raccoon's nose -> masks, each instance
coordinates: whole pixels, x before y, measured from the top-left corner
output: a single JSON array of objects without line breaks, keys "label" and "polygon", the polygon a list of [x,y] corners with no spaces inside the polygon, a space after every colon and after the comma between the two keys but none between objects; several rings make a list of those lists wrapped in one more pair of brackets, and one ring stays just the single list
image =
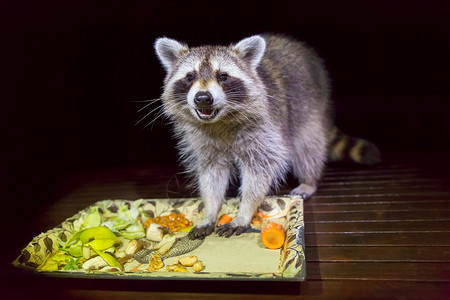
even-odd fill
[{"label": "raccoon's nose", "polygon": [[210,92],[206,91],[200,91],[195,95],[194,100],[195,104],[202,106],[209,106],[213,104],[213,98]]}]

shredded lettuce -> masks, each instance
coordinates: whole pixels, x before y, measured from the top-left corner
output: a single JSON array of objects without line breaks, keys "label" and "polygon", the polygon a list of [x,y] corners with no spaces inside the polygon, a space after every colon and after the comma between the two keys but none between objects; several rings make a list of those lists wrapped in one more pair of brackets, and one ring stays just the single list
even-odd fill
[{"label": "shredded lettuce", "polygon": [[128,205],[124,204],[120,205],[117,216],[114,220],[107,220],[101,224],[107,227],[114,232],[117,232],[124,237],[128,239],[136,239],[141,238],[145,236],[145,230],[141,222],[137,219],[140,214],[142,209],[139,207],[144,199],[140,199],[133,202]]},{"label": "shredded lettuce", "polygon": [[102,217],[97,206],[94,206],[90,207],[89,212],[82,211],[81,216],[78,220],[75,220],[73,224],[74,226],[74,231],[77,231],[89,228],[98,226],[101,224],[102,218]]},{"label": "shredded lettuce", "polygon": [[84,220],[84,221],[81,227],[82,230],[85,229],[100,226],[101,222],[101,216],[99,210],[100,209],[96,206],[92,206],[88,214]]},{"label": "shredded lettuce", "polygon": [[120,232],[122,236],[128,239],[137,239],[145,237],[146,235],[144,227],[141,222],[136,222],[135,224],[131,225],[124,230]]}]

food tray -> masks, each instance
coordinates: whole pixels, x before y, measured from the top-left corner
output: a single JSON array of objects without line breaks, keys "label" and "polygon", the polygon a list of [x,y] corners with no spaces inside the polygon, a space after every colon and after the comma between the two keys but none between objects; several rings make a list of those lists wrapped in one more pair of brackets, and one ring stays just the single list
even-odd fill
[{"label": "food tray", "polygon": [[[72,271],[38,271],[37,267],[42,264],[47,257],[58,250],[64,242],[71,238],[75,229],[77,220],[88,212],[92,206],[98,206],[101,213],[114,214],[119,206],[125,204],[129,206],[138,203],[142,218],[166,215],[172,212],[185,214],[194,224],[198,224],[204,217],[204,204],[199,198],[167,199],[140,199],[139,202],[127,200],[106,200],[100,201],[74,215],[66,220],[58,226],[37,236],[24,248],[19,256],[12,264],[18,267],[33,270],[43,275],[80,278],[103,278],[159,280],[169,279],[208,280],[212,279],[227,280],[286,281],[304,281],[306,276],[304,245],[303,198],[296,196],[272,196],[266,198],[259,209],[270,221],[282,222],[286,231],[286,239],[282,248],[277,250],[270,250],[264,247],[260,239],[260,233],[254,229],[240,235],[227,238],[218,236],[214,233],[206,238],[201,246],[183,256],[196,255],[206,267],[200,272],[177,273],[168,271],[164,268],[154,272],[131,270],[137,266],[138,262],[126,264],[123,271],[117,272],[107,272],[76,270]],[[240,201],[238,197],[225,200],[219,214],[235,215],[238,210]],[[170,264],[171,258],[163,263]]]}]

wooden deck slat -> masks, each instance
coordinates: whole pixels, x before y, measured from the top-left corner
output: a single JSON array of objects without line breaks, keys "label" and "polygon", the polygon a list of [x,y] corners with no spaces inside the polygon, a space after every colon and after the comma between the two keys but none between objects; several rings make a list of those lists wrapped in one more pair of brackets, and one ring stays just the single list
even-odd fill
[{"label": "wooden deck slat", "polygon": [[401,166],[393,167],[385,165],[381,165],[379,166],[375,166],[372,168],[360,168],[356,167],[350,168],[339,168],[329,167],[325,169],[324,174],[328,177],[361,176],[383,175],[402,174],[424,174],[423,170],[418,167],[414,166]]},{"label": "wooden deck slat", "polygon": [[[394,246],[402,246],[406,247],[417,246],[425,246],[429,247],[436,246],[450,246],[450,233],[427,233],[423,234],[409,233],[379,233],[375,234],[359,233],[333,233],[331,234],[305,234],[305,240],[306,246],[333,246],[337,247],[344,246]],[[305,225],[305,231],[310,232],[316,231],[314,229]]]},{"label": "wooden deck slat", "polygon": [[401,234],[406,233],[415,233],[419,234],[430,233],[443,233],[445,232],[450,234],[450,220],[445,221],[432,221],[434,222],[427,221],[407,222],[403,221],[387,222],[353,222],[331,223],[315,223],[312,230],[308,225],[306,226],[307,230],[304,234],[321,234],[344,233],[365,233],[369,234],[382,233],[397,233]]},{"label": "wooden deck slat", "polygon": [[307,214],[313,213],[318,214],[322,213],[353,212],[386,211],[416,211],[439,210],[441,209],[446,210],[450,210],[450,200],[426,200],[428,201],[414,202],[399,202],[371,203],[346,204],[334,205],[304,205],[304,213]]},{"label": "wooden deck slat", "polygon": [[341,187],[360,187],[358,186],[375,187],[380,186],[384,187],[407,186],[411,186],[421,184],[437,184],[435,183],[443,184],[449,181],[442,178],[402,178],[404,177],[393,180],[391,179],[374,179],[368,180],[365,178],[359,181],[352,180],[332,181],[321,181],[319,184],[319,188],[324,189],[328,188]]},{"label": "wooden deck slat", "polygon": [[382,198],[408,197],[426,197],[435,196],[446,197],[450,196],[450,192],[440,191],[404,191],[387,193],[378,191],[366,191],[363,193],[343,193],[323,194],[317,193],[319,194],[313,196],[313,200],[330,199],[328,198],[335,199],[349,199]]},{"label": "wooden deck slat", "polygon": [[406,185],[402,186],[362,186],[364,185],[358,186],[321,187],[319,188],[317,196],[327,193],[340,194],[348,194],[349,192],[361,194],[373,194],[382,192],[388,194],[397,194],[403,192],[407,190],[411,192],[419,192],[419,191],[436,189],[440,188],[440,184],[435,183],[433,184],[429,184]]},{"label": "wooden deck slat", "polygon": [[[226,290],[221,293],[203,293],[193,292],[189,293],[177,291],[176,285],[173,292],[157,292],[153,291],[149,287],[149,291],[121,290],[108,291],[106,290],[95,290],[87,288],[79,290],[64,290],[56,293],[49,288],[48,293],[59,299],[105,299],[112,300],[135,299],[207,299],[215,300],[246,299],[278,299],[282,300],[307,299],[447,299],[449,290],[448,286],[448,282],[436,281],[412,281],[366,280],[324,280],[314,279],[295,285],[289,289],[290,294],[283,294],[287,291],[266,291],[269,295],[261,294],[262,290],[254,291],[254,293],[238,294],[233,294],[234,290]],[[35,296],[32,291],[27,292],[22,289],[21,293],[19,294],[21,299],[27,299]],[[272,288],[271,284],[267,284],[268,289]],[[410,295],[410,297],[402,297],[402,295]]]},{"label": "wooden deck slat", "polygon": [[446,192],[437,192],[435,193],[424,193],[420,194],[412,193],[390,194],[382,195],[384,194],[372,195],[353,195],[331,196],[328,197],[324,196],[314,196],[304,202],[304,206],[317,205],[344,205],[351,204],[355,205],[374,204],[406,203],[422,203],[430,201],[434,201],[449,202],[450,195]]},{"label": "wooden deck slat", "polygon": [[305,255],[308,262],[424,262],[441,262],[450,263],[450,247],[397,247],[395,246],[387,247],[314,247],[306,247]]},{"label": "wooden deck slat", "polygon": [[418,179],[427,178],[438,179],[431,173],[427,174],[422,172],[413,173],[409,172],[402,172],[398,173],[390,173],[384,174],[380,173],[367,175],[354,173],[350,175],[340,175],[334,176],[325,173],[321,181],[324,182],[334,182],[345,181],[349,182],[367,180],[391,180],[393,181],[399,179],[417,180]]},{"label": "wooden deck slat", "polygon": [[365,221],[363,222],[372,221],[382,222],[391,221],[420,221],[425,220],[430,221],[437,220],[441,221],[446,220],[450,221],[450,210],[445,210],[432,210],[414,211],[410,210],[406,211],[390,211],[382,210],[384,211],[352,212],[320,213],[304,214],[305,222],[335,222],[358,221]]},{"label": "wooden deck slat", "polygon": [[377,262],[363,263],[350,262],[348,263],[330,263],[326,262],[316,263],[311,262],[307,264],[307,273],[309,279],[333,280],[385,280],[408,281],[441,281],[450,282],[450,263],[381,263]]}]

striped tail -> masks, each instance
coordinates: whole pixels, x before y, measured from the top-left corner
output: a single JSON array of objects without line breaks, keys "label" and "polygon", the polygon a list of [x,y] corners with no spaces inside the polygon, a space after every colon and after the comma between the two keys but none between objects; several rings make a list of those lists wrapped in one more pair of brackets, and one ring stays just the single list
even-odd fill
[{"label": "striped tail", "polygon": [[334,127],[331,132],[328,160],[332,162],[351,162],[366,165],[373,165],[381,162],[381,154],[378,148],[372,143],[366,140],[359,138],[350,136],[345,134],[336,127]]}]

